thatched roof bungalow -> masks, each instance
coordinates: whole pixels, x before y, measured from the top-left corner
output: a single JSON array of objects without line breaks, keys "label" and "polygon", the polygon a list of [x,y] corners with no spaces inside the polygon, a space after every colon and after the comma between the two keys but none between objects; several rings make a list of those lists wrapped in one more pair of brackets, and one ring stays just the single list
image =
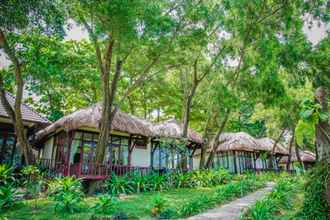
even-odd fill
[{"label": "thatched roof bungalow", "polygon": [[187,168],[193,169],[193,156],[197,149],[201,147],[203,143],[203,139],[202,136],[193,130],[188,128],[187,141],[184,150],[176,145],[175,143],[168,143],[163,140],[183,140],[183,144],[186,140],[182,139],[183,133],[183,124],[174,119],[170,119],[161,123],[154,124],[151,126],[153,134],[153,138],[151,144],[151,149],[152,155],[151,162],[151,166],[156,168],[169,169],[178,169],[176,168],[189,169]]},{"label": "thatched roof bungalow", "polygon": [[[92,130],[98,129],[100,125],[102,114],[102,108],[100,104],[96,104],[96,105],[76,111],[68,115],[63,117],[44,129],[40,131],[36,134],[36,138],[40,140],[49,135],[60,130],[70,131],[79,129],[84,128]],[[112,123],[112,130],[119,132],[148,137],[152,136],[153,134],[147,122],[144,123],[142,119],[136,117],[120,111],[119,109],[116,113]]]},{"label": "thatched roof bungalow", "polygon": [[[219,144],[214,161],[214,166],[226,168],[235,173],[243,172],[247,170],[251,170],[268,169],[270,165],[269,159],[269,155],[272,151],[272,147],[274,143],[272,139],[268,138],[257,139],[247,133],[243,132],[231,133],[233,132],[225,132],[220,135],[219,140]],[[287,153],[286,149],[280,144],[277,144],[275,158],[280,155],[286,155]],[[275,159],[273,162],[273,167],[277,168],[277,163]],[[195,158],[195,163],[199,163],[199,158]],[[209,148],[208,153],[211,151]]]},{"label": "thatched roof bungalow", "polygon": [[[309,168],[313,166],[315,164],[316,160],[316,156],[313,152],[305,150],[304,151],[300,150],[299,153],[300,158],[305,168]],[[291,154],[291,160],[290,158],[291,163],[291,167],[294,168],[295,168],[295,163],[296,165],[298,161],[295,148],[293,148]],[[287,157],[283,157],[280,161],[280,164],[284,166],[287,164],[288,160],[288,155]]]},{"label": "thatched roof bungalow", "polygon": [[[171,119],[164,122],[155,124],[152,127],[153,136],[159,138],[165,138],[180,139],[182,138],[183,130],[183,124],[179,122],[175,119]],[[193,130],[192,129],[188,129],[188,141],[195,143],[201,144],[203,143],[203,139],[201,135]]]},{"label": "thatched roof bungalow", "polygon": [[[273,139],[266,137],[265,138],[261,138],[256,140],[258,144],[262,147],[267,149],[268,152],[272,152],[275,141]],[[275,149],[274,153],[280,155],[288,155],[288,151],[281,143],[277,143],[275,147]]]},{"label": "thatched roof bungalow", "polygon": [[[102,108],[100,104],[97,104],[88,108],[79,110],[60,119],[37,133],[37,143],[42,147],[42,158],[62,164],[67,164],[68,169],[79,162],[81,168],[84,164],[94,162],[102,113]],[[164,156],[159,149],[158,159],[152,144],[162,138],[175,139],[180,139],[181,127],[179,123],[173,120],[158,124],[154,124],[146,120],[128,114],[118,110],[116,113],[112,122],[111,133],[109,139],[109,146],[105,153],[105,163],[118,166],[127,166],[150,167],[155,156],[159,162]],[[188,136],[189,143],[187,147],[195,146],[196,145],[200,146],[202,142],[202,138],[195,132],[189,129]],[[180,157],[175,154],[178,159]]]}]

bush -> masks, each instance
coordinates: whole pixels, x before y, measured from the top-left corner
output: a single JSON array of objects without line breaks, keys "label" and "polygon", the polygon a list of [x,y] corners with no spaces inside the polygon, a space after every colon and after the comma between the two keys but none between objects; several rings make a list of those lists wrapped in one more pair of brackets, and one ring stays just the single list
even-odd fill
[{"label": "bush", "polygon": [[83,195],[82,191],[82,187],[79,179],[75,179],[72,177],[65,177],[63,178],[59,178],[55,179],[48,184],[49,189],[48,192],[49,198],[51,198],[55,203],[55,211],[63,210],[63,211],[72,213],[80,210],[80,205]]},{"label": "bush", "polygon": [[297,187],[294,183],[297,182],[295,178],[290,178],[286,177],[279,180],[277,184],[270,194],[265,198],[261,200],[256,202],[256,203],[241,219],[261,220],[268,219],[272,219],[274,214],[278,212],[283,209],[289,210],[288,209],[292,208],[292,199]]},{"label": "bush", "polygon": [[4,185],[14,182],[13,169],[12,167],[5,164],[0,164],[0,186],[3,185]]},{"label": "bush", "polygon": [[21,171],[23,178],[23,185],[26,189],[26,194],[24,195],[28,198],[33,198],[38,197],[40,193],[44,190],[46,183],[46,182],[40,171],[36,166],[31,166],[31,165],[23,168]]},{"label": "bush", "polygon": [[113,174],[110,178],[106,180],[106,187],[108,191],[111,195],[117,196],[120,194],[128,194],[134,191],[131,180],[127,177],[129,176],[118,176]]},{"label": "bush", "polygon": [[306,177],[307,181],[305,187],[305,193],[304,198],[305,196],[303,207],[301,213],[299,213],[299,218],[309,220],[307,219],[312,219],[321,220],[330,219],[330,204],[325,200],[326,184],[330,184],[330,180],[328,176],[330,172],[330,165],[325,162],[319,164],[313,168],[309,171]]},{"label": "bush", "polygon": [[178,208],[177,213],[181,218],[196,214],[202,211],[215,206],[215,205],[223,203],[226,201],[231,200],[235,198],[243,196],[248,193],[262,187],[266,181],[261,179],[254,175],[250,175],[244,176],[242,175],[239,181],[227,184],[219,188],[214,195],[210,196],[203,196],[199,198],[184,204]]},{"label": "bush", "polygon": [[164,212],[166,204],[166,200],[158,194],[158,195],[155,196],[152,201],[151,212],[152,216],[158,216],[162,213]]},{"label": "bush", "polygon": [[228,171],[223,169],[213,170],[193,171],[185,173],[177,172],[170,173],[161,175],[155,172],[148,175],[142,176],[137,173],[130,176],[120,176],[112,175],[111,178],[107,179],[105,183],[106,188],[111,195],[126,194],[135,192],[137,193],[144,192],[159,191],[163,191],[172,188],[183,188],[204,187],[208,187],[227,183],[232,179],[232,175]]},{"label": "bush", "polygon": [[94,210],[95,214],[112,214],[115,210],[118,203],[118,202],[117,198],[111,196],[105,195],[99,197],[99,201],[91,208]]},{"label": "bush", "polygon": [[11,185],[7,184],[8,185],[0,186],[0,210],[3,210],[9,208],[13,206],[15,202],[15,197],[17,196],[17,192],[15,187]]}]

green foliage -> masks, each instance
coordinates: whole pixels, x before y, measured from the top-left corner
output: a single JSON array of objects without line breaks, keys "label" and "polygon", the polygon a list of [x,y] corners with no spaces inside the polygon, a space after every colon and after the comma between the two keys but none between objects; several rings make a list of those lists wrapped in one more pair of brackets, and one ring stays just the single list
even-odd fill
[{"label": "green foliage", "polygon": [[150,209],[151,211],[152,216],[158,216],[162,213],[163,213],[167,204],[166,205],[167,201],[165,199],[158,194],[152,199],[152,204]]},{"label": "green foliage", "polygon": [[278,212],[283,209],[290,209],[292,206],[292,202],[293,196],[297,189],[297,179],[290,177],[289,178],[285,177],[280,179],[270,194],[265,198],[259,201],[252,207],[249,210],[241,219],[261,220],[268,219],[274,219],[274,215]]},{"label": "green foliage", "polygon": [[115,197],[109,196],[107,195],[103,195],[103,196],[98,197],[98,202],[91,208],[94,210],[95,214],[112,214],[116,210],[116,206],[118,203],[118,199]]},{"label": "green foliage", "polygon": [[8,184],[0,186],[0,210],[3,210],[11,207],[14,205],[16,198],[14,198],[18,195],[16,187],[12,185]]},{"label": "green foliage", "polygon": [[6,185],[14,181],[13,172],[13,168],[11,166],[4,164],[0,164],[0,186],[2,185]]},{"label": "green foliage", "polygon": [[118,176],[114,174],[110,177],[110,178],[106,180],[106,187],[109,193],[112,195],[127,194],[133,192],[132,182],[130,180],[127,175],[122,176]]},{"label": "green foliage", "polygon": [[320,121],[326,121],[328,118],[328,114],[324,112],[321,111],[321,106],[313,101],[309,99],[304,99],[301,104],[300,107],[301,111],[300,112],[300,119],[296,127],[295,136],[298,144],[300,145],[304,144],[305,139],[308,143],[313,144],[315,140],[315,128],[316,124]]},{"label": "green foliage", "polygon": [[178,172],[169,173],[164,175],[160,175],[156,172],[141,176],[140,174],[136,174],[131,176],[118,176],[114,175],[105,181],[107,192],[113,195],[126,194],[133,193],[148,192],[159,191],[159,192],[173,188],[186,188],[203,187],[207,187],[225,184],[232,179],[232,175],[228,171],[223,169],[215,170],[191,171],[186,173]]},{"label": "green foliage", "polygon": [[248,175],[244,176],[241,176],[237,182],[231,182],[223,186],[219,187],[216,192],[216,193],[210,196],[203,196],[197,199],[190,201],[186,203],[182,204],[182,206],[178,208],[177,213],[178,217],[182,218],[188,216],[193,215],[220,204],[238,197],[242,197],[248,193],[260,188],[264,186],[264,185],[267,180],[254,175]]},{"label": "green foliage", "polygon": [[63,211],[71,213],[75,212],[80,210],[80,205],[83,195],[82,191],[82,187],[79,179],[76,179],[72,177],[66,177],[62,178],[58,178],[53,180],[49,182],[48,187],[49,187],[48,191],[48,195],[50,199],[52,199],[55,203],[54,207],[56,212],[57,211]]},{"label": "green foliage", "polygon": [[29,165],[30,166],[25,166],[21,171],[23,178],[23,184],[26,189],[26,195],[24,195],[28,198],[34,198],[38,196],[44,189],[46,184],[46,182],[44,178],[41,174],[40,170],[35,166]]},{"label": "green foliage", "polygon": [[330,182],[328,176],[330,172],[330,167],[328,163],[324,162],[316,165],[315,167],[308,171],[306,179],[306,184],[304,188],[305,191],[303,209],[302,207],[301,213],[298,214],[298,217],[303,220],[314,219],[318,220],[322,220],[329,219],[330,208],[330,204],[326,200],[324,196],[325,194],[327,183],[329,186]]}]

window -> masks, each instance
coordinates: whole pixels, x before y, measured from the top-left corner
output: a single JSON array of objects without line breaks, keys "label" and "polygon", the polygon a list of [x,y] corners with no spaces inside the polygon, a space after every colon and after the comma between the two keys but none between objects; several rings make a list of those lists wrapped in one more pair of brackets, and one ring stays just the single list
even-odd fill
[{"label": "window", "polygon": [[16,140],[15,136],[13,132],[9,132],[6,130],[2,131],[0,131],[0,163],[4,163],[14,165],[20,165],[21,163],[21,154],[18,146],[16,146]]}]

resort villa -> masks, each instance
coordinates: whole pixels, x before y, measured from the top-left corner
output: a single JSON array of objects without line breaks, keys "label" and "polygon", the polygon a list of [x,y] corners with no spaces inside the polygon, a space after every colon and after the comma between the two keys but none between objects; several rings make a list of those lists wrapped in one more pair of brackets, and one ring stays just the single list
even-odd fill
[{"label": "resort villa", "polygon": [[[161,173],[176,170],[186,170],[199,169],[200,154],[203,143],[203,139],[200,134],[189,128],[187,138],[182,138],[182,124],[176,120],[172,119],[159,123],[154,123],[117,110],[113,120],[111,132],[103,163],[99,164],[95,163],[96,148],[99,132],[102,109],[100,104],[79,110],[61,118],[52,124],[29,107],[23,104],[22,109],[23,118],[27,134],[33,146],[33,151],[40,167],[46,169],[54,176],[68,176],[72,175],[86,179],[104,179],[113,173],[120,175],[130,172],[138,172],[144,175],[152,170],[156,170]],[[257,139],[244,132],[224,133],[219,136],[219,145],[216,152],[213,164],[213,168],[224,168],[234,173],[240,173],[250,170],[257,171],[270,169],[270,154],[273,150],[274,140],[267,138]],[[1,124],[0,137],[1,163],[7,163],[17,166],[21,164],[22,158],[19,147],[16,143],[13,127],[2,105],[0,105],[0,116]],[[279,169],[281,164],[285,163],[288,157],[288,150],[278,142],[274,151],[272,169]],[[315,160],[315,155],[309,152],[300,152],[302,160],[306,167],[310,167]],[[14,97],[7,93],[7,98],[12,106],[14,102]],[[297,160],[294,152],[291,161],[293,165]],[[206,157],[210,154],[210,149],[206,153]]]},{"label": "resort villa", "polygon": [[50,169],[57,175],[73,175],[87,179],[103,179],[112,174],[113,172],[120,175],[129,172],[139,172],[144,173],[148,172],[152,169],[162,170],[181,169],[180,165],[184,159],[186,164],[192,166],[192,155],[196,148],[200,147],[202,143],[202,139],[199,134],[189,129],[187,142],[179,147],[177,145],[181,136],[182,130],[182,126],[174,120],[170,120],[159,124],[155,124],[120,111],[117,111],[114,117],[108,147],[106,151],[105,160],[101,165],[94,162],[98,135],[98,128],[100,123],[102,110],[101,105],[97,104],[88,108],[79,110],[60,119],[44,129],[38,132],[36,136],[40,150],[40,165]]},{"label": "resort villa", "polygon": [[[234,173],[240,173],[251,170],[256,171],[266,170],[270,168],[269,155],[272,150],[273,140],[268,138],[256,139],[250,135],[246,133],[242,132],[236,133],[224,133],[220,135],[219,140],[219,145],[216,152],[213,164],[213,168],[224,168]],[[278,169],[278,164],[279,158],[288,154],[287,150],[281,145],[277,143],[275,150],[275,154],[272,162],[273,164],[273,169]],[[196,169],[200,168],[196,165],[199,164],[200,158],[198,153],[194,158],[194,165],[196,164],[195,170]],[[209,148],[205,156],[208,157],[210,150]]]}]

